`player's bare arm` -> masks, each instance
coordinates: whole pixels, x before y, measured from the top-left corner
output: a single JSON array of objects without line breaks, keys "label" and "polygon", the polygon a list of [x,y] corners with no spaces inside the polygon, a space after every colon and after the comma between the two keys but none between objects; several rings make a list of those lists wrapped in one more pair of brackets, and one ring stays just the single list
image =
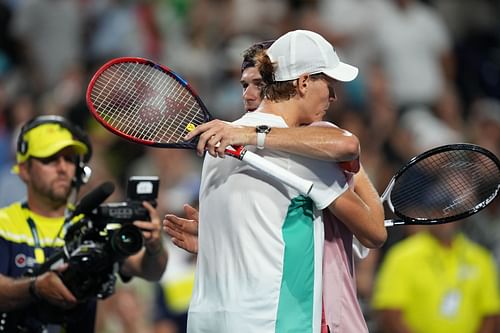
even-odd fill
[{"label": "player's bare arm", "polygon": [[362,244],[368,248],[378,248],[382,246],[387,238],[387,231],[384,225],[384,210],[377,191],[373,186],[363,168],[355,175],[355,182],[354,191],[348,190],[333,202],[329,207],[330,211],[340,220],[345,224],[347,228],[351,231]]},{"label": "player's bare arm", "polygon": [[[304,126],[305,127],[287,128],[274,128],[266,135],[265,144],[265,149],[270,149],[279,150],[304,156],[311,158],[338,162],[354,160],[358,158],[360,151],[358,138],[351,133],[338,127]],[[214,120],[201,125],[188,134],[185,140],[189,140],[199,134],[199,141],[197,147],[198,154],[201,155],[206,151],[211,155],[215,157],[224,157],[224,148],[229,145],[257,145],[257,134],[255,128],[238,126],[219,120]]]}]

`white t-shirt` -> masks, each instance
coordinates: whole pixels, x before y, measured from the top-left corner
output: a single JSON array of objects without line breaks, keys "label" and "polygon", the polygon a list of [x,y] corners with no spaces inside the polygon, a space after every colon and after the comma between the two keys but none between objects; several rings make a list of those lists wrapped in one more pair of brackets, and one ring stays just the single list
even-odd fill
[{"label": "white t-shirt", "polygon": [[444,90],[444,83],[445,79],[441,61],[443,55],[450,50],[451,40],[443,20],[437,13],[432,11],[428,6],[415,1],[402,10],[392,1],[388,1],[385,10],[380,11],[380,24],[374,26],[374,40],[377,45],[379,55],[387,77],[392,96],[397,106],[402,106],[415,103],[434,104]]},{"label": "white t-shirt", "polygon": [[[188,318],[188,333],[223,333],[318,332],[321,323],[322,261],[324,234],[321,210],[325,208],[348,188],[344,173],[327,161],[312,160],[283,152],[248,148],[298,175],[314,182],[316,190],[323,194],[325,204],[318,207],[295,190],[275,180],[241,161],[228,157],[224,159],[205,156],[200,193],[199,249],[195,285]],[[243,116],[235,124],[251,126],[266,124],[272,127],[288,127],[282,118],[267,113],[253,112]]]}]

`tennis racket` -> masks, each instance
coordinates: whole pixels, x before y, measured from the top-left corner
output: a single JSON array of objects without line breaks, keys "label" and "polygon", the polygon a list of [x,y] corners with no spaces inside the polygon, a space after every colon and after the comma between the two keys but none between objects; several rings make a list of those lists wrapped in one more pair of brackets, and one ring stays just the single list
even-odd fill
[{"label": "tennis racket", "polygon": [[381,197],[382,202],[385,202],[397,218],[385,220],[385,226],[402,225],[421,225],[447,223],[462,219],[479,212],[494,200],[498,194],[500,187],[500,163],[498,158],[491,152],[477,145],[463,143],[440,146],[427,151],[413,158],[394,175]]},{"label": "tennis racket", "polygon": [[[212,117],[194,89],[181,77],[169,68],[146,59],[131,57],[123,57],[111,60],[98,69],[91,80],[88,87],[86,97],[87,104],[92,114],[105,128],[121,137],[136,143],[151,146],[166,148],[179,148],[196,149],[198,138],[186,142],[182,138],[200,124],[210,121]],[[243,161],[297,190],[302,194],[309,195],[313,184],[278,166],[241,146],[226,147],[226,154]]]}]

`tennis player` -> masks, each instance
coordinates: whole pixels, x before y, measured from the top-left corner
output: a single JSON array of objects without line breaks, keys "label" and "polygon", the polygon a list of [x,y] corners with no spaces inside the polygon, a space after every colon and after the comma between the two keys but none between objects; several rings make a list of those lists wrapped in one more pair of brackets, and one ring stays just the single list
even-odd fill
[{"label": "tennis player", "polygon": [[[322,254],[324,236],[322,210],[327,208],[351,230],[358,232],[360,241],[371,247],[381,246],[386,237],[382,212],[369,209],[366,203],[353,191],[348,190],[348,183],[341,169],[332,167],[330,162],[316,160],[269,149],[255,149],[259,154],[305,178],[314,181],[324,200],[314,205],[310,199],[236,161],[222,160],[209,154],[205,157],[200,194],[200,214],[199,253],[195,288],[189,312],[188,332],[231,332],[235,331],[256,332],[316,332],[320,330],[322,309]],[[345,81],[353,80],[358,70],[341,62],[328,42],[314,32],[296,31],[282,36],[268,50],[269,58],[263,53],[257,64],[264,79],[264,100],[256,112],[248,113],[232,125],[239,126],[268,126],[274,130],[278,128],[295,127],[310,123],[324,115],[334,97],[333,79]],[[208,126],[198,131],[203,136],[213,128]],[[279,62],[275,69],[270,61]]]}]

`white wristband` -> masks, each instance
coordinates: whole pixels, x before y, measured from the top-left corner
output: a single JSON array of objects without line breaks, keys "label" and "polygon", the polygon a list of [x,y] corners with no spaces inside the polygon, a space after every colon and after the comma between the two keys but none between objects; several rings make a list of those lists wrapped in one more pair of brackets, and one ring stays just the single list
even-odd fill
[{"label": "white wristband", "polygon": [[264,149],[264,147],[266,136],[267,134],[263,132],[262,133],[258,132],[257,135],[257,148],[260,149]]},{"label": "white wristband", "polygon": [[271,129],[271,128],[265,125],[258,125],[260,126],[256,126],[256,134],[257,148],[260,149],[264,149],[264,146],[267,133],[269,133]]}]

